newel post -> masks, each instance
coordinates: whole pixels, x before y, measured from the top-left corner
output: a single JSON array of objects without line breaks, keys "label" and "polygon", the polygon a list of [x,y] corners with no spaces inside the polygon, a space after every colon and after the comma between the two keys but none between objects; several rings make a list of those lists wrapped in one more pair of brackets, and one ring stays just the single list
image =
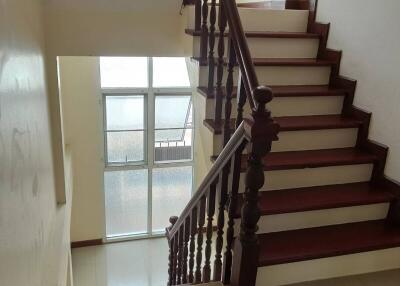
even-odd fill
[{"label": "newel post", "polygon": [[168,240],[169,248],[168,269],[168,286],[176,284],[174,282],[174,275],[176,278],[176,264],[175,239],[177,238],[173,238],[169,237],[169,233],[172,229],[176,223],[179,217],[173,216],[169,218],[169,222],[172,224],[170,226],[166,228],[166,235]]},{"label": "newel post", "polygon": [[246,125],[246,136],[251,144],[248,144],[249,152],[245,185],[244,203],[241,212],[241,218],[240,235],[234,245],[234,252],[231,282],[231,286],[253,286],[256,284],[259,250],[259,244],[257,236],[258,224],[260,216],[260,210],[258,204],[258,196],[259,190],[263,187],[265,180],[264,173],[263,158],[271,149],[272,142],[277,140],[277,134],[280,127],[271,119],[271,114],[265,107],[268,102],[272,100],[272,91],[266,87],[259,87],[252,91],[252,96],[257,103],[257,107],[252,114],[253,120],[247,120]]}]

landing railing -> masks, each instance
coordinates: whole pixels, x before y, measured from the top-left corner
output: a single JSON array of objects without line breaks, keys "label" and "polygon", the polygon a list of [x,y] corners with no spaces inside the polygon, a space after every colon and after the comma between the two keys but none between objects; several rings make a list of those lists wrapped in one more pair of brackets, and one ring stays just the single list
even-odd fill
[{"label": "landing railing", "polygon": [[[200,283],[212,281],[218,281],[235,286],[255,286],[258,262],[258,252],[257,225],[260,215],[258,204],[258,192],[264,184],[264,172],[263,159],[271,149],[272,141],[276,140],[279,127],[272,119],[266,105],[273,97],[271,89],[259,84],[235,0],[221,0],[217,10],[217,1],[195,0],[196,28],[201,28],[201,63],[209,65],[208,93],[215,96],[215,126],[223,126],[223,149],[197,191],[179,217],[170,218],[171,226],[166,229],[170,249],[169,262],[169,278],[168,285],[178,285],[188,283]],[[240,175],[242,171],[246,171],[243,199],[241,201],[241,217],[240,234],[235,238],[235,219],[239,203]],[[238,64],[237,105],[237,113],[235,126],[231,126],[232,100],[234,93],[234,71]],[[243,111],[247,101],[251,110],[251,118],[244,119]],[[214,59],[214,48],[217,35],[218,43],[217,60]],[[224,47],[227,27],[229,28],[228,37],[228,48]],[[215,250],[213,262],[211,256],[213,245]],[[216,216],[216,232],[214,233],[214,216]],[[224,121],[222,117],[222,109],[224,105]],[[215,26],[218,20],[218,35]],[[227,63],[225,57],[225,51],[228,56]],[[247,146],[247,155],[243,152]],[[226,75],[225,86],[223,80]]]}]

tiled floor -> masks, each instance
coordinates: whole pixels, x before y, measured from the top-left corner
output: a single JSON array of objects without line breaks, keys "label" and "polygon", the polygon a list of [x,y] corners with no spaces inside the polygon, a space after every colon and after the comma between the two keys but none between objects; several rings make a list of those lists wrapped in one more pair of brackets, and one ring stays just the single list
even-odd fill
[{"label": "tiled floor", "polygon": [[73,264],[74,286],[161,286],[165,286],[167,279],[168,247],[166,238],[158,238],[156,239],[150,239],[116,243],[99,246],[73,249],[72,254]]},{"label": "tiled floor", "polygon": [[[74,286],[165,286],[167,279],[167,269],[168,247],[165,237],[164,238],[151,239],[117,243],[98,246],[74,249],[72,250],[73,262]],[[400,285],[400,270],[396,270],[364,275],[298,284],[295,286],[394,286]]]}]

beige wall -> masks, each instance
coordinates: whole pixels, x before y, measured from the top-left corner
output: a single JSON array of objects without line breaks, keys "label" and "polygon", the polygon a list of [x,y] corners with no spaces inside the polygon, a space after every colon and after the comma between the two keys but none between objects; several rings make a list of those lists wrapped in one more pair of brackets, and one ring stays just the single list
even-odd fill
[{"label": "beige wall", "polygon": [[[73,241],[102,238],[105,232],[104,227],[104,195],[98,191],[103,191],[103,177],[99,177],[98,163],[103,153],[103,147],[96,145],[98,135],[93,135],[94,129],[90,131],[93,136],[89,138],[88,134],[71,133],[67,127],[63,136],[60,126],[62,126],[57,74],[57,56],[182,56],[191,49],[186,46],[191,43],[184,38],[185,17],[179,15],[181,0],[162,1],[158,0],[112,0],[45,0],[46,41],[49,90],[51,97],[50,105],[52,110],[53,136],[55,155],[57,182],[59,188],[64,187],[62,158],[57,151],[63,150],[65,136],[66,143],[70,143],[74,151],[74,158],[86,158],[84,162],[75,164],[79,169],[74,171],[78,177],[75,182],[73,215],[71,232]],[[84,140],[91,140],[92,144],[87,142],[83,145],[76,146],[77,138],[73,139],[74,135],[83,136]],[[72,120],[79,110],[75,110],[73,114],[67,114],[62,117]],[[81,99],[88,103],[95,98],[87,97],[89,93]],[[89,130],[88,125],[95,124],[90,117],[84,127]],[[78,69],[74,75],[80,79],[84,78]],[[66,122],[64,126],[74,126]],[[80,99],[73,97],[74,102]],[[86,74],[87,79],[92,79]],[[87,169],[88,164],[92,169]],[[94,178],[97,180],[89,181]],[[89,89],[89,86],[83,87]]]},{"label": "beige wall", "polygon": [[[47,59],[47,73],[49,84],[52,129],[54,163],[57,189],[62,189],[65,184],[63,178],[63,159],[61,155],[63,151],[63,140],[60,104],[58,91],[57,72],[57,56],[180,56],[191,55],[191,44],[184,32],[185,26],[185,17],[179,14],[182,0],[170,0],[166,1],[156,0],[84,0],[42,0],[45,5],[45,16]],[[238,2],[250,2],[247,0],[238,0]]]},{"label": "beige wall", "polygon": [[64,144],[63,140],[60,101],[57,74],[57,56],[168,56],[184,56],[186,51],[190,51],[184,32],[185,17],[179,15],[181,0],[162,1],[158,0],[112,0],[42,0],[45,5],[45,17],[47,61],[47,73],[50,98],[50,106],[51,114],[54,164],[57,190],[65,187],[62,152]]},{"label": "beige wall", "polygon": [[57,204],[51,146],[51,135],[49,123],[48,96],[45,76],[44,59],[44,40],[42,20],[42,8],[38,0],[27,1],[21,0],[2,0],[0,4],[0,285],[27,286],[44,286],[65,285],[67,280],[67,266],[69,253],[69,224],[70,188],[66,194],[67,204]]},{"label": "beige wall", "polygon": [[99,67],[99,57],[59,57],[60,90],[63,119],[64,142],[70,146],[73,159],[74,181],[74,192],[72,208],[71,241],[81,241],[101,238],[105,235],[103,177],[104,166],[103,159],[103,151],[102,112]]},{"label": "beige wall", "polygon": [[398,15],[400,8],[400,1],[396,0],[377,1],[373,0],[353,0],[343,1],[319,0],[318,15],[318,20],[324,22],[331,22],[331,27],[328,45],[329,47],[343,50],[343,56],[341,70],[341,74],[356,79],[358,83],[355,99],[355,105],[373,113],[370,132],[370,138],[378,141],[391,147],[385,173],[393,179],[400,180],[400,132],[397,124],[400,120],[400,89],[399,85],[400,75],[399,69],[400,65],[400,39],[399,35],[400,19]]},{"label": "beige wall", "polygon": [[85,1],[79,0],[47,0],[46,11],[47,31],[48,39],[47,43],[50,50],[57,55],[72,56],[96,56],[117,55],[152,56],[161,55],[166,56],[178,55],[182,56],[184,52],[183,40],[184,36],[184,17],[179,15],[181,0],[170,0],[166,1],[154,0],[133,0],[129,1],[123,0],[89,0]]}]

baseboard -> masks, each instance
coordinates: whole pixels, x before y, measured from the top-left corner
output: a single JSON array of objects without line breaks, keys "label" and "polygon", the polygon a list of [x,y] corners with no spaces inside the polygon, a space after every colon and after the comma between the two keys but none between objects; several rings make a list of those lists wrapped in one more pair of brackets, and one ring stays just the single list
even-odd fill
[{"label": "baseboard", "polygon": [[303,10],[311,10],[313,4],[312,2],[314,1],[304,0],[286,0],[286,9]]},{"label": "baseboard", "polygon": [[103,240],[101,239],[95,239],[91,240],[79,241],[71,242],[71,248],[78,248],[92,246],[101,245],[103,244]]}]

